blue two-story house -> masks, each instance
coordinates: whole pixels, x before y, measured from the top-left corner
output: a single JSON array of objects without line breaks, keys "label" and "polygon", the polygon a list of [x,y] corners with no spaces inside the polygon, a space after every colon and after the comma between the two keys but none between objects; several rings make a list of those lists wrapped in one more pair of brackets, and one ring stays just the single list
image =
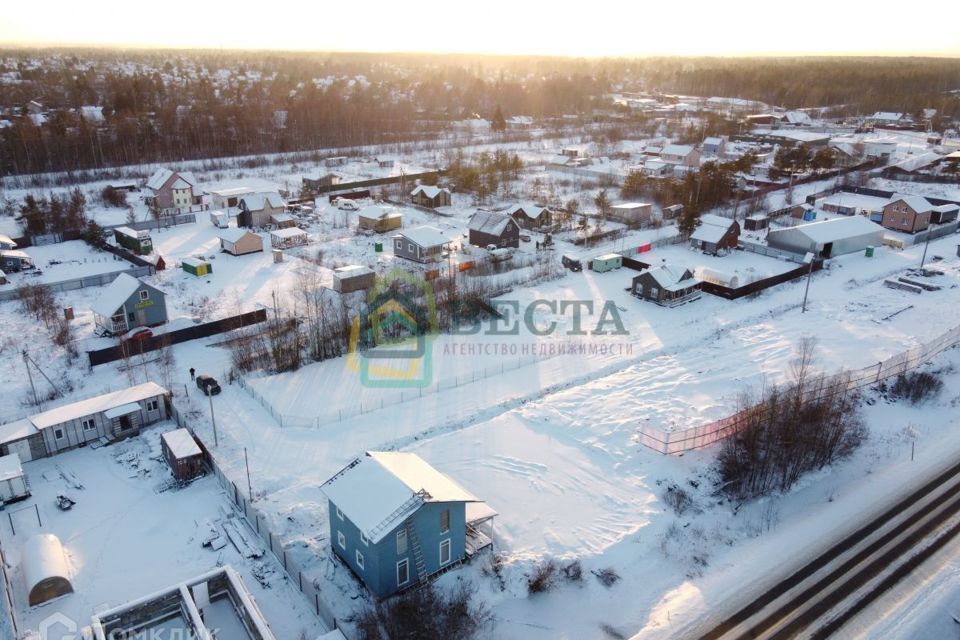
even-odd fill
[{"label": "blue two-story house", "polygon": [[452,480],[432,467],[416,454],[397,452],[367,452],[324,483],[321,488],[328,498],[331,542],[334,551],[377,598],[383,598],[429,582],[430,578],[458,565],[492,543],[490,527],[496,512]]}]

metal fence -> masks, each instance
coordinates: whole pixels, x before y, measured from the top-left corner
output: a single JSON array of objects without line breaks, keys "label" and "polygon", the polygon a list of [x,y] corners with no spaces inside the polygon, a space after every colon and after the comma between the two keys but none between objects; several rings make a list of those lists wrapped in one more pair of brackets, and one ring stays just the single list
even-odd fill
[{"label": "metal fence", "polygon": [[311,416],[306,416],[284,413],[278,410],[242,376],[237,377],[238,385],[266,409],[282,428],[320,428],[328,424],[333,424],[391,406],[421,398],[434,393],[498,375],[553,358],[558,354],[549,355],[549,343],[543,343],[548,355],[520,358],[515,361],[487,367],[482,370],[440,379],[425,388],[398,390],[391,394],[381,395],[379,399],[361,402],[354,406]]},{"label": "metal fence", "polygon": [[[128,269],[49,283],[36,283],[45,285],[55,292],[62,292],[76,290],[88,287],[104,286],[111,283],[120,275],[125,273],[137,278],[154,274],[155,270],[152,266],[133,266]],[[13,300],[17,299],[17,289],[0,291],[0,302]]]},{"label": "metal fence", "polygon": [[[734,434],[743,426],[749,409],[740,412],[713,422],[688,429],[668,432],[652,427],[641,427],[639,431],[639,439],[642,444],[662,454],[674,454],[699,449],[716,443]],[[960,343],[960,326],[957,326],[931,341],[895,355],[875,365],[856,370],[843,372],[849,376],[848,390],[854,390],[873,385],[889,378],[904,374],[918,367],[944,351]]]},{"label": "metal fence", "polygon": [[740,239],[738,247],[746,251],[793,262],[800,264],[804,264],[805,255],[778,249],[769,246]]},{"label": "metal fence", "polygon": [[340,627],[337,619],[329,605],[321,595],[317,579],[305,576],[306,569],[295,561],[288,552],[280,536],[274,534],[267,526],[267,520],[262,511],[257,508],[248,492],[242,491],[220,466],[211,450],[175,406],[171,404],[171,416],[179,427],[188,429],[200,443],[206,453],[206,459],[217,481],[243,516],[252,531],[256,533],[277,562],[285,571],[292,584],[296,586],[311,608],[329,629],[339,629],[349,639],[348,630]]}]

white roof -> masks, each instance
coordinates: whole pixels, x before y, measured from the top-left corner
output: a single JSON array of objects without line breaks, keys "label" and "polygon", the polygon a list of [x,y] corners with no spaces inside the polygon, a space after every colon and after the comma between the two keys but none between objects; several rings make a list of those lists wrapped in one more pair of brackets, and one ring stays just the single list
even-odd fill
[{"label": "white roof", "polygon": [[933,207],[930,202],[920,196],[909,195],[897,197],[891,200],[891,203],[901,201],[905,203],[917,213],[932,211]]},{"label": "white roof", "polygon": [[[647,269],[647,272],[655,279],[662,289],[669,291],[684,289],[695,283],[695,279],[689,278],[682,280],[671,268],[664,264]],[[689,281],[689,285],[685,284]]]},{"label": "white roof", "polygon": [[359,265],[349,265],[335,268],[334,270],[335,275],[339,277],[354,277],[374,273],[371,269],[365,266]]},{"label": "white roof", "polygon": [[26,584],[28,593],[43,581],[53,578],[62,578],[69,582],[70,572],[65,552],[58,537],[52,534],[45,533],[35,535],[27,539],[21,548],[21,559],[20,563]]},{"label": "white roof", "polygon": [[694,151],[694,147],[687,145],[680,145],[672,144],[664,147],[661,152],[661,156],[668,155],[673,155],[685,157]]},{"label": "white roof", "polygon": [[[416,454],[403,452],[368,452],[323,485],[322,489],[327,496],[373,543],[377,543],[424,502],[477,502],[478,498],[435,469]],[[418,500],[417,492],[425,492]]]},{"label": "white roof", "polygon": [[894,112],[875,112],[872,117],[872,119],[877,120],[892,120],[896,121],[901,119],[904,117],[904,113]]},{"label": "white roof", "polygon": [[295,218],[291,215],[287,213],[279,213],[271,215],[271,219],[277,223],[295,221]]},{"label": "white roof", "polygon": [[630,210],[649,207],[653,206],[649,203],[641,203],[627,202],[629,203],[624,203],[612,205],[612,209]]},{"label": "white roof", "polygon": [[210,194],[222,197],[235,196],[255,192],[255,190],[241,185],[240,187],[224,188],[223,189],[209,190]]},{"label": "white roof", "polygon": [[16,421],[0,425],[0,444],[4,444],[26,438],[39,432],[27,417]]},{"label": "white roof", "polygon": [[30,255],[25,252],[20,250],[0,250],[0,256],[7,257],[12,257],[24,259],[30,259]]},{"label": "white roof", "polygon": [[704,139],[703,144],[706,145],[719,146],[717,145],[723,144],[723,140],[721,137],[717,137],[713,136],[714,137],[708,137]]},{"label": "white roof", "polygon": [[145,187],[155,190],[159,190],[173,174],[173,171],[166,168],[158,168],[155,172],[148,180]]},{"label": "white roof", "polygon": [[20,459],[18,453],[11,453],[8,455],[0,457],[0,481],[7,480],[23,476],[23,472]]},{"label": "white roof", "polygon": [[180,190],[187,189],[191,188],[191,185],[182,178],[178,178],[171,186],[172,189]]},{"label": "white roof", "polygon": [[245,229],[239,228],[230,228],[223,231],[219,234],[219,238],[230,243],[235,243],[247,235],[256,235]]},{"label": "white roof", "polygon": [[273,192],[267,192],[265,193],[255,193],[244,196],[240,201],[245,205],[247,210],[252,211],[256,211],[263,210],[268,205],[272,208],[283,208],[285,205],[279,193]]},{"label": "white roof", "polygon": [[386,210],[382,207],[378,206],[367,206],[360,210],[358,215],[365,218],[378,220],[383,218],[386,214]]},{"label": "white roof", "polygon": [[127,299],[143,285],[141,281],[126,273],[121,273],[111,284],[106,287],[91,307],[94,313],[106,318],[110,317],[125,303]]},{"label": "white roof", "polygon": [[411,196],[417,195],[419,193],[424,193],[427,197],[432,199],[442,192],[447,190],[436,186],[428,185],[419,185],[411,192]]},{"label": "white roof", "polygon": [[715,243],[720,241],[733,225],[734,220],[711,214],[703,214],[700,218],[700,224],[691,235],[691,239],[703,242]]},{"label": "white roof", "polygon": [[477,211],[471,217],[468,223],[468,228],[471,230],[498,236],[502,234],[509,225],[517,225],[509,215],[487,211]]},{"label": "white roof", "polygon": [[906,171],[914,171],[931,165],[941,160],[942,156],[933,152],[929,152],[911,156],[895,164],[894,167]]},{"label": "white roof", "polygon": [[72,420],[104,412],[133,403],[167,394],[167,390],[156,383],[148,382],[136,386],[90,398],[46,411],[29,417],[30,422],[38,429],[43,429]]},{"label": "white roof", "polygon": [[201,455],[201,450],[193,437],[186,428],[181,428],[176,430],[168,432],[162,434],[161,437],[175,458],[180,459]]},{"label": "white roof", "polygon": [[609,260],[622,259],[622,255],[615,253],[608,253],[596,257],[594,260],[607,261]]},{"label": "white roof", "polygon": [[543,214],[549,211],[546,207],[542,207],[534,204],[517,204],[507,209],[507,213],[511,216],[519,212],[523,212],[528,218],[537,219]]},{"label": "white roof", "polygon": [[837,218],[804,224],[791,228],[771,231],[770,234],[779,234],[787,232],[800,232],[816,244],[823,244],[833,242],[850,237],[855,237],[872,233],[883,233],[883,227],[872,222],[863,216],[856,215],[847,217]]},{"label": "white roof", "polygon": [[10,237],[3,234],[0,234],[0,243],[2,243],[10,245],[14,247],[18,246],[16,244]]},{"label": "white roof", "polygon": [[960,208],[960,205],[956,204],[946,204],[933,207],[933,211],[940,212],[949,212]]},{"label": "white roof", "polygon": [[441,230],[431,226],[421,226],[419,227],[404,230],[399,234],[418,245],[425,248],[440,246],[451,242],[451,238],[444,236]]},{"label": "white roof", "polygon": [[191,266],[196,267],[209,264],[207,260],[196,258],[188,257],[181,260],[182,263]]},{"label": "white roof", "polygon": [[276,230],[270,232],[271,236],[282,238],[291,238],[295,237],[306,236],[307,232],[296,227],[290,227]]},{"label": "white roof", "polygon": [[138,412],[140,409],[140,405],[134,401],[130,403],[124,404],[107,410],[103,412],[105,417],[112,420],[112,419]]}]

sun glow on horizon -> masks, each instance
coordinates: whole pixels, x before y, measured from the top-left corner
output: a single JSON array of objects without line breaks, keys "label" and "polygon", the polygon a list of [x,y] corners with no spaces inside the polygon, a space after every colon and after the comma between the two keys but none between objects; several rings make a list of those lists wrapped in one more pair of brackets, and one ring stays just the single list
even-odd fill
[{"label": "sun glow on horizon", "polygon": [[[936,8],[889,17],[878,11],[867,13],[854,4],[812,0],[789,12],[772,10],[769,3],[752,0],[655,5],[599,0],[588,4],[564,0],[549,5],[491,0],[481,6],[426,0],[417,3],[418,9],[403,9],[384,0],[368,0],[361,5],[310,3],[282,0],[267,3],[242,0],[226,7],[204,3],[170,0],[162,5],[137,5],[115,0],[87,3],[53,0],[47,3],[18,3],[5,7],[0,29],[0,42],[10,45],[70,45],[276,50],[453,53],[569,56],[576,57],[794,55],[960,55],[960,31],[947,29],[940,35],[928,29]],[[954,3],[934,3],[947,13],[960,13]]]}]

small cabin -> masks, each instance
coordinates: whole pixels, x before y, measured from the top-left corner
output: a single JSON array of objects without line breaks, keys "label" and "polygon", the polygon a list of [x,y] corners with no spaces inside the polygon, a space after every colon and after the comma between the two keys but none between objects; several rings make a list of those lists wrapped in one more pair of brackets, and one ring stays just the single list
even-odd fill
[{"label": "small cabin", "polygon": [[153,248],[152,239],[149,230],[135,230],[129,227],[123,226],[114,229],[114,237],[118,245],[138,255],[147,255],[153,252]]},{"label": "small cabin", "polygon": [[29,483],[27,477],[22,468],[20,457],[15,451],[7,455],[0,457],[0,503],[5,504],[25,499],[31,495]]},{"label": "small cabin", "polygon": [[618,269],[622,267],[622,257],[620,254],[612,253],[608,253],[594,258],[591,262],[591,270],[598,273],[603,273]]},{"label": "small cabin", "polygon": [[203,453],[193,436],[187,429],[181,428],[161,434],[161,446],[163,456],[170,468],[173,475],[178,481],[185,482],[204,474],[205,471]]},{"label": "small cabin", "polygon": [[334,269],[334,290],[342,294],[369,289],[373,287],[375,279],[375,273],[367,267],[359,265],[350,265]]},{"label": "small cabin", "polygon": [[184,258],[181,263],[183,271],[191,274],[197,277],[204,277],[213,273],[213,271],[211,263],[204,259],[192,258]]},{"label": "small cabin", "polygon": [[235,256],[239,256],[263,251],[263,238],[259,235],[248,230],[239,228],[230,228],[219,234],[222,251]]}]

